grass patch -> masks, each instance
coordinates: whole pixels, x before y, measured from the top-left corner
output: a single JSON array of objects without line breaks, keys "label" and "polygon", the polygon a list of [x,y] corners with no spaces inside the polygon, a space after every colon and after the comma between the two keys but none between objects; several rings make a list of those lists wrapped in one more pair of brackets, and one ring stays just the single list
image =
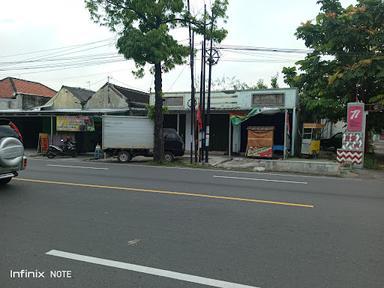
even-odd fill
[{"label": "grass patch", "polygon": [[364,159],[364,168],[369,169],[377,169],[379,168],[378,161],[375,154],[371,154],[365,154]]}]

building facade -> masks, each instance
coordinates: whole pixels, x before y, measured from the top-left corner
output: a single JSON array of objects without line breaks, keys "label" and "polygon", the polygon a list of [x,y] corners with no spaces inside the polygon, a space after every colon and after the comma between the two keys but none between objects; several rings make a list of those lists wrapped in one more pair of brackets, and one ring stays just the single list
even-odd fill
[{"label": "building facade", "polygon": [[[243,90],[239,91],[214,91],[211,95],[211,107],[209,135],[209,149],[212,151],[220,151],[224,153],[244,153],[247,145],[247,127],[252,126],[275,126],[275,149],[278,150],[284,149],[284,145],[291,155],[294,155],[297,147],[297,120],[298,96],[296,88],[279,88],[277,89]],[[163,93],[164,105],[168,107],[168,112],[165,116],[164,127],[175,128],[184,139],[188,151],[192,143],[190,103],[190,92],[174,92],[170,93]],[[232,115],[245,115],[254,108],[275,108],[273,113],[262,113],[250,118],[239,126],[232,125],[230,119]],[[151,95],[150,102],[154,106],[154,95]],[[196,93],[196,99],[199,99],[199,93]]]}]

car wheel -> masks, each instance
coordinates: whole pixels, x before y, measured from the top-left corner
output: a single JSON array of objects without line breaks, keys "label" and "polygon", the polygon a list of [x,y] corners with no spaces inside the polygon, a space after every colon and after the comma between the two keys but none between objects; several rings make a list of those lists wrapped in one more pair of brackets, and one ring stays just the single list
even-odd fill
[{"label": "car wheel", "polygon": [[132,158],[131,154],[127,151],[125,150],[123,150],[118,153],[118,158],[119,162],[126,163],[124,162],[129,162]]},{"label": "car wheel", "polygon": [[174,157],[175,158],[173,154],[174,153],[169,152],[165,152],[164,156],[164,160],[167,162],[170,162],[174,161]]},{"label": "car wheel", "polygon": [[48,158],[51,159],[55,158],[56,154],[52,153],[53,152],[48,152],[47,155]]},{"label": "car wheel", "polygon": [[4,185],[10,182],[12,178],[13,177],[8,177],[10,178],[6,178],[0,179],[0,185]]}]

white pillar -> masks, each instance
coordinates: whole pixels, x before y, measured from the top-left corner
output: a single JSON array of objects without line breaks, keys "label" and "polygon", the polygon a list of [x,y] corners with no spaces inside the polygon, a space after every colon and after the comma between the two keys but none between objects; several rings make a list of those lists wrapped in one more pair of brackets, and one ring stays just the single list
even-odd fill
[{"label": "white pillar", "polygon": [[232,138],[232,152],[238,153],[240,152],[241,140],[241,125],[233,125]]},{"label": "white pillar", "polygon": [[191,115],[190,111],[187,111],[186,113],[185,130],[185,150],[190,152],[191,140],[193,145],[193,135],[191,135]]},{"label": "white pillar", "polygon": [[231,158],[232,138],[232,128],[231,119],[229,116],[229,141],[228,145],[229,143],[228,147],[229,153],[228,151],[229,158]]},{"label": "white pillar", "polygon": [[284,116],[284,144],[283,155],[283,159],[286,159],[287,155],[287,129],[288,125],[287,121],[288,111],[289,110],[285,109]]},{"label": "white pillar", "polygon": [[297,116],[296,107],[293,108],[292,120],[291,143],[291,156],[295,156],[295,152],[296,146],[295,148],[297,133]]}]

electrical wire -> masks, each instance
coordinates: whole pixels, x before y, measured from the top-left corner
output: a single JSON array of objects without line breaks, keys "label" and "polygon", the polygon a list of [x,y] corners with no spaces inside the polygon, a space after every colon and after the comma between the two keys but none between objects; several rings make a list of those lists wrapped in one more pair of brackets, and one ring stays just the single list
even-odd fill
[{"label": "electrical wire", "polygon": [[174,81],[167,90],[168,93],[171,89],[172,89],[175,84],[179,79],[180,77],[183,73],[185,69],[188,65],[184,65],[183,68],[179,74]]},{"label": "electrical wire", "polygon": [[1,55],[0,57],[2,58],[6,58],[13,57],[22,56],[44,52],[48,52],[53,51],[73,48],[90,45],[99,43],[107,41],[110,41],[115,38],[113,37],[105,39],[91,42],[89,42],[81,44],[72,45],[60,47],[48,49],[38,50],[33,51],[24,53],[13,54],[9,55]]}]

